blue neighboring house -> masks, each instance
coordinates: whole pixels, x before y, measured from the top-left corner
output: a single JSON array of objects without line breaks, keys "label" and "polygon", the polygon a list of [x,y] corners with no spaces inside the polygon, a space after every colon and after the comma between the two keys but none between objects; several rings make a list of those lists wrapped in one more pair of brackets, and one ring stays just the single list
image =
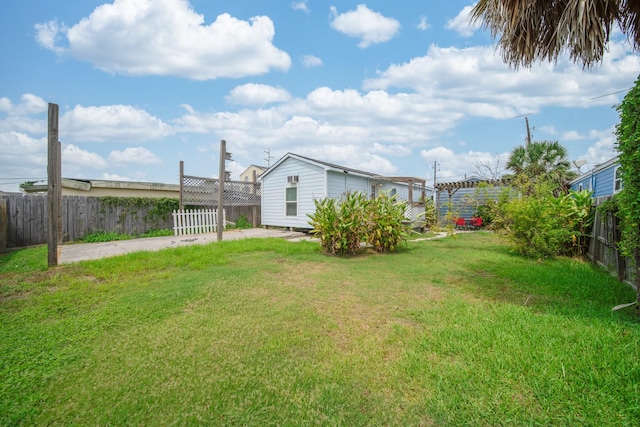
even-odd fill
[{"label": "blue neighboring house", "polygon": [[613,195],[619,192],[622,188],[622,181],[620,175],[618,155],[608,161],[598,165],[588,172],[573,180],[570,184],[570,188],[575,191],[590,190],[593,194],[593,198]]}]

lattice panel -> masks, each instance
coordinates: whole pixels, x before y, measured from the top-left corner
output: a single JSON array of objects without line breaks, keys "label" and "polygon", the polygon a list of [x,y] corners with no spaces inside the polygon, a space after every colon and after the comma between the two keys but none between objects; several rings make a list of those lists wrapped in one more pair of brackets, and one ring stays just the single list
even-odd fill
[{"label": "lattice panel", "polygon": [[[219,186],[218,179],[188,176],[183,176],[183,205],[206,206],[216,206],[218,202]],[[248,206],[261,204],[261,187],[260,183],[254,183],[238,181],[224,181],[224,195],[223,202],[224,206]]]}]

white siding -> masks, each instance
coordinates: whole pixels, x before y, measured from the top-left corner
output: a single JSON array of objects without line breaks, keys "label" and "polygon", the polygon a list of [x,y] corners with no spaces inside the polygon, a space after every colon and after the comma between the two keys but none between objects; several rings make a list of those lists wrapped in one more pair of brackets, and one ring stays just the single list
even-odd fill
[{"label": "white siding", "polygon": [[382,191],[386,192],[387,194],[391,195],[391,190],[394,189],[396,190],[397,197],[399,200],[408,201],[409,197],[408,190],[408,184],[403,183],[383,182],[382,185]]},{"label": "white siding", "polygon": [[[268,226],[275,226],[301,228],[310,228],[307,215],[315,211],[314,198],[325,198],[325,172],[323,168],[289,157],[263,177],[262,184],[262,224]],[[297,185],[298,191],[298,213],[297,217],[285,216],[285,190],[288,186],[287,177],[292,175],[298,175],[299,181]]]}]

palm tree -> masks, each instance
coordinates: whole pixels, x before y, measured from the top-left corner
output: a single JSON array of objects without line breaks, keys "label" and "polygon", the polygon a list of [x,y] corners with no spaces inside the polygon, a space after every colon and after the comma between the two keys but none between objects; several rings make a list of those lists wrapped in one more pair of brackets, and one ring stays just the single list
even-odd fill
[{"label": "palm tree", "polygon": [[557,141],[541,141],[532,143],[525,146],[519,146],[514,148],[511,153],[508,161],[506,167],[514,172],[515,176],[527,183],[544,181],[551,182],[558,186],[563,191],[565,191],[569,182],[576,177],[576,173],[570,170],[570,163],[567,159],[568,153],[567,149]]},{"label": "palm tree", "polygon": [[528,67],[537,60],[555,62],[560,53],[566,49],[574,62],[581,62],[587,69],[601,61],[613,28],[619,27],[633,45],[635,51],[640,49],[640,0],[556,0],[552,1],[532,0],[479,0],[471,14],[471,21],[476,22],[481,21],[484,27],[488,28],[493,38],[500,37],[498,43],[505,62],[515,67],[523,66]]}]

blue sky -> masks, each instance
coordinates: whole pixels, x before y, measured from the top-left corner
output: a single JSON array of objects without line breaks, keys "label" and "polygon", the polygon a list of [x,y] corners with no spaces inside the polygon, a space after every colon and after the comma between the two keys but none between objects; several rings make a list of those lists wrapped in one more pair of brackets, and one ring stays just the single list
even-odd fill
[{"label": "blue sky", "polygon": [[217,176],[219,139],[225,139],[234,160],[227,165],[234,179],[250,164],[266,165],[269,150],[272,164],[287,151],[385,175],[425,177],[431,186],[436,162],[438,181],[452,181],[476,174],[485,166],[501,171],[512,148],[525,142],[527,116],[535,140],[557,140],[568,148],[570,160],[586,160],[583,172],[615,155],[613,129],[619,119],[615,107],[640,74],[640,59],[617,32],[601,65],[587,72],[562,56],[556,64],[541,63],[529,69],[513,70],[504,64],[486,30],[470,25],[467,16],[473,2],[369,1],[118,0],[67,0],[60,2],[25,0],[4,3],[0,15],[0,53],[3,59],[0,82],[0,191],[16,191],[20,181],[46,179],[47,102],[59,104],[63,177],[177,183],[181,159],[188,175]]}]

